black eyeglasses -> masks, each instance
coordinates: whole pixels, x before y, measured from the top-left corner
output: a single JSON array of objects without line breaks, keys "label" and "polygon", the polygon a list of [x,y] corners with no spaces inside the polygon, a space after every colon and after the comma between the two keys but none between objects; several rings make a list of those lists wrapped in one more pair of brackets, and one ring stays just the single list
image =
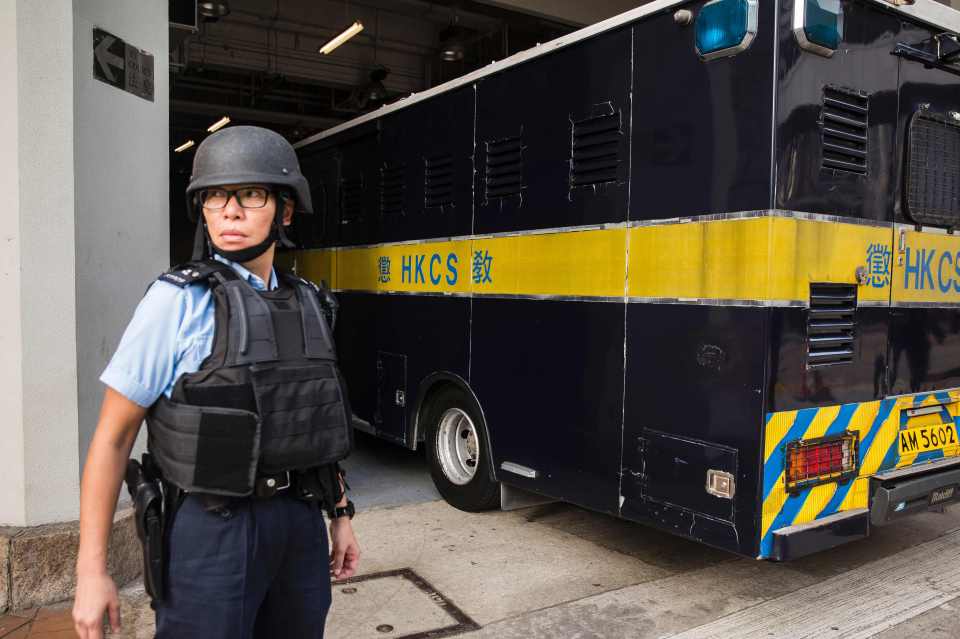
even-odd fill
[{"label": "black eyeglasses", "polygon": [[271,190],[263,187],[244,187],[233,190],[220,188],[206,189],[199,191],[198,195],[200,204],[205,208],[214,209],[221,209],[226,207],[231,197],[235,197],[240,207],[247,208],[262,208],[267,204]]}]

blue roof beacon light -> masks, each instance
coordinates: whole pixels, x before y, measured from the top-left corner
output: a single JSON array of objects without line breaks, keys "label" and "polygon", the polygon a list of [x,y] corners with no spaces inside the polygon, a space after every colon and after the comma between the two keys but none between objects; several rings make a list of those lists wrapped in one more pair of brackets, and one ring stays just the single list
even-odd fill
[{"label": "blue roof beacon light", "polygon": [[795,0],[794,11],[794,32],[801,48],[828,57],[833,55],[843,38],[844,16],[840,0]]},{"label": "blue roof beacon light", "polygon": [[757,32],[758,18],[758,0],[712,0],[703,5],[695,21],[695,39],[697,52],[703,60],[708,60],[737,54],[747,49],[752,42]]}]

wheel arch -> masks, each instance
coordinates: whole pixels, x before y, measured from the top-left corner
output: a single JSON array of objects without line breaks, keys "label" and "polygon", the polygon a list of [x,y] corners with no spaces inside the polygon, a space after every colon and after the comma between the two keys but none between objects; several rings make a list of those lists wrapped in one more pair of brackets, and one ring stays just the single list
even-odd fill
[{"label": "wheel arch", "polygon": [[467,381],[455,373],[447,371],[438,371],[426,376],[418,385],[415,401],[409,416],[406,437],[406,443],[408,448],[415,451],[419,442],[423,440],[424,430],[421,425],[421,420],[433,397],[445,387],[453,387],[463,392],[474,405],[480,416],[480,426],[484,432],[489,450],[489,470],[494,480],[498,481],[493,452],[493,443],[484,410],[476,394]]}]

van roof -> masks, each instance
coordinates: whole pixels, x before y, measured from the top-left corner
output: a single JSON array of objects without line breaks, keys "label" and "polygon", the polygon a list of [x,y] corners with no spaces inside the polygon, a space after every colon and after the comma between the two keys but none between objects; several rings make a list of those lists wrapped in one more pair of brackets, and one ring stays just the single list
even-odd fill
[{"label": "van roof", "polygon": [[[373,111],[340,124],[295,143],[294,147],[299,148],[324,139],[366,122],[374,120],[432,97],[471,83],[481,78],[504,70],[638,20],[644,17],[669,10],[692,0],[656,0],[654,1],[553,40],[519,52],[502,60],[493,62],[477,70],[424,91],[407,96]],[[895,5],[889,0],[868,0],[889,10],[904,14],[920,22],[955,33],[960,33],[960,12],[935,0],[916,0],[914,5]]]}]

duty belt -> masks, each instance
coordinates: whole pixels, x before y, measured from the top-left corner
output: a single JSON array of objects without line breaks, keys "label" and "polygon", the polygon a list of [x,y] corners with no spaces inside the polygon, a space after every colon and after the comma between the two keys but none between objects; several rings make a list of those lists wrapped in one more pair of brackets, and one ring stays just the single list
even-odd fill
[{"label": "duty belt", "polygon": [[258,475],[255,481],[253,496],[257,498],[270,498],[281,492],[289,490],[295,498],[306,501],[322,501],[326,496],[323,483],[320,479],[319,473],[327,471],[327,467],[323,466],[300,470],[287,471],[276,474],[264,474]]},{"label": "duty belt", "polygon": [[266,475],[261,475],[256,478],[254,488],[254,495],[259,498],[267,498],[272,497],[279,492],[289,489],[292,484],[290,471],[286,471],[278,474]]},{"label": "duty belt", "polygon": [[[255,478],[253,494],[245,498],[203,493],[196,493],[202,500],[207,511],[220,511],[228,508],[230,504],[242,499],[266,499],[285,494],[300,500],[311,502],[330,501],[329,507],[338,500],[338,486],[333,486],[326,489],[320,477],[321,473],[328,472],[326,465],[302,470],[285,471],[275,474],[260,474]],[[335,493],[331,495],[327,494],[331,488]]]}]

